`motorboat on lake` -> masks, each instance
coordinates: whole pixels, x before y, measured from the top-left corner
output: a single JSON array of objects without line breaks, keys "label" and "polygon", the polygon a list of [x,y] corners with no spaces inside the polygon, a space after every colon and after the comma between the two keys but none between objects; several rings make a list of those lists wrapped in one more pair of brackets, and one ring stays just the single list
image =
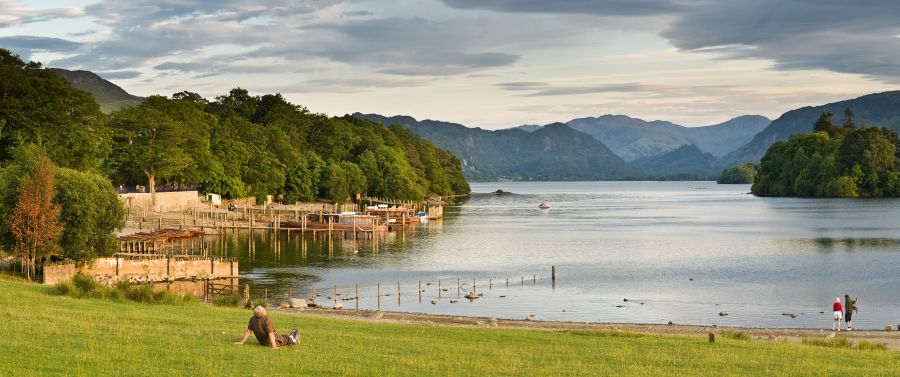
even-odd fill
[{"label": "motorboat on lake", "polygon": [[540,204],[539,203],[538,208],[543,209],[549,209],[550,207],[546,200],[542,200]]}]

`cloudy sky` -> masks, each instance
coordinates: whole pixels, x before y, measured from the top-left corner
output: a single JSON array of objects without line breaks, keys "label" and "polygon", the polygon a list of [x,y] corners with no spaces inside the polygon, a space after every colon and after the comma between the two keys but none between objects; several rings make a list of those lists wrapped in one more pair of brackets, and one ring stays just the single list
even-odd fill
[{"label": "cloudy sky", "polygon": [[774,117],[796,107],[833,101],[900,87],[900,0],[415,0],[110,0],[38,1],[0,0],[0,46],[52,67],[92,70],[137,95],[166,94],[189,89],[211,98],[238,86],[259,94],[276,92],[317,112],[338,115],[357,111],[445,120],[492,129],[610,114],[624,114],[649,120],[663,119],[689,126],[711,125],[745,113]]}]

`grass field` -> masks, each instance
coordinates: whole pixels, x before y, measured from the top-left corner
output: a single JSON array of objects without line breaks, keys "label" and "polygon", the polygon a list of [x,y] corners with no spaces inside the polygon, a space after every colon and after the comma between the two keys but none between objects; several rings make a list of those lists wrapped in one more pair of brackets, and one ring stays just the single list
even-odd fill
[{"label": "grass field", "polygon": [[0,279],[0,376],[61,375],[220,376],[224,375],[291,376],[344,375],[377,376],[508,376],[605,375],[628,376],[760,376],[783,375],[812,376],[897,376],[900,371],[900,352],[890,351],[838,349],[796,344],[720,338],[714,345],[696,337],[663,337],[595,331],[553,331],[447,327],[272,314],[278,331],[285,333],[294,327],[301,330],[303,345],[274,350],[258,346],[253,338],[244,346],[233,345],[243,332],[251,311],[202,305],[158,305],[56,296],[51,287]]}]

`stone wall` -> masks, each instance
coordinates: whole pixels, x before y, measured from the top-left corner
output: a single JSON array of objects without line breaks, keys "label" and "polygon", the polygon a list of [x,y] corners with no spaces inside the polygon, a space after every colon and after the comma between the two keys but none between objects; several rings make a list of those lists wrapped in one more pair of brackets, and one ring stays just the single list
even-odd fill
[{"label": "stone wall", "polygon": [[160,211],[158,212],[180,211],[189,210],[195,207],[203,204],[197,191],[176,191],[172,192],[156,192],[156,209],[151,205],[152,201],[150,193],[131,193],[119,194],[120,199],[126,207],[130,207],[132,213]]},{"label": "stone wall", "polygon": [[112,282],[120,280],[126,280],[150,282],[183,279],[196,279],[217,278],[234,276],[238,275],[238,264],[237,260],[211,257],[195,258],[168,258],[164,257],[144,258],[134,258],[113,257],[109,258],[99,258],[89,265],[77,266],[73,263],[48,265],[44,267],[44,284],[55,284],[60,281],[67,280],[79,272],[101,281]]}]

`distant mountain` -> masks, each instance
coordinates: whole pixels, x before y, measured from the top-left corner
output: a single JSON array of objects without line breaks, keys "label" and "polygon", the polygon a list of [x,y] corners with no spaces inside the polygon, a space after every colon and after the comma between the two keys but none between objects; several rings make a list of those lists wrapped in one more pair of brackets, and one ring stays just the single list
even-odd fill
[{"label": "distant mountain", "polygon": [[514,128],[519,129],[528,132],[533,132],[542,128],[544,126],[539,125],[535,125],[531,124],[533,125],[522,125]]},{"label": "distant mountain", "polygon": [[355,113],[354,117],[372,120],[387,125],[398,124],[431,141],[437,145],[453,152],[462,162],[465,176],[471,180],[517,179],[526,180],[610,180],[642,177],[642,173],[622,160],[607,147],[592,137],[560,123],[551,124],[533,132],[528,132],[518,129],[491,131],[475,128],[469,128],[459,124],[429,120],[420,121],[408,116],[385,117],[380,115]]},{"label": "distant mountain", "polygon": [[725,122],[714,125],[699,127],[687,127],[682,130],[687,136],[691,140],[702,150],[718,157],[721,157],[731,152],[744,145],[758,133],[764,129],[772,122],[769,118],[758,115],[746,115],[733,118]]},{"label": "distant mountain", "polygon": [[632,164],[642,169],[650,176],[654,178],[667,179],[712,179],[716,177],[720,170],[717,165],[717,158],[711,154],[702,151],[695,145],[684,145],[672,151],[656,156],[641,158],[632,162]]},{"label": "distant mountain", "polygon": [[73,71],[57,68],[51,68],[49,69],[61,76],[74,87],[88,92],[92,94],[99,105],[102,111],[108,113],[127,105],[134,105],[138,104],[144,100],[144,98],[132,95],[113,83],[106,80],[92,72],[80,70]]},{"label": "distant mountain", "polygon": [[900,132],[900,91],[890,91],[867,95],[853,99],[812,107],[806,107],[786,112],[758,134],[746,144],[723,158],[721,162],[721,166],[730,166],[740,163],[759,161],[771,145],[778,141],[785,140],[796,134],[811,132],[815,122],[823,112],[830,112],[834,114],[834,123],[840,123],[844,116],[845,109],[850,108],[854,113],[857,121],[863,120],[869,126],[888,127]]},{"label": "distant mountain", "polygon": [[770,119],[756,115],[741,116],[719,124],[702,127],[686,127],[666,121],[647,121],[622,115],[602,115],[604,116],[573,119],[566,124],[574,129],[587,133],[608,146],[617,154],[628,161],[659,155],[676,149],[684,145],[694,144],[704,151],[720,156],[732,151],[743,145],[770,123]]}]

